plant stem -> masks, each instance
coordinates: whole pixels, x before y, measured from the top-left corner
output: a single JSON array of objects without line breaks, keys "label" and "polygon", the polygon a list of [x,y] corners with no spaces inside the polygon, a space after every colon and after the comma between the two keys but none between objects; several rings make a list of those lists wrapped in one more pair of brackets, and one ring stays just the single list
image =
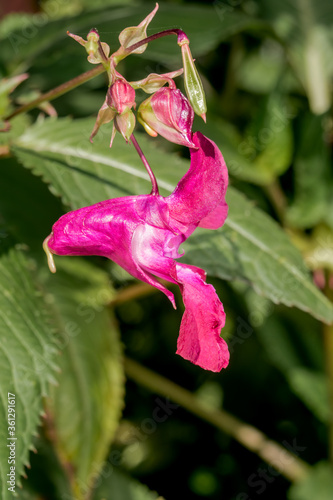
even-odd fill
[{"label": "plant stem", "polygon": [[231,436],[246,448],[255,453],[262,459],[269,464],[274,467],[291,482],[295,482],[304,478],[310,472],[310,466],[285,448],[279,444],[269,439],[266,435],[256,428],[242,421],[225,411],[213,408],[203,403],[189,391],[154,372],[144,367],[133,360],[126,357],[124,361],[125,373],[129,378],[151,391],[165,397],[169,398],[200,418],[211,424]]},{"label": "plant stem", "polygon": [[182,30],[178,29],[169,29],[157,33],[146,38],[130,46],[125,49],[125,53],[130,53],[132,52],[143,45],[144,45],[159,38],[160,38],[174,34],[179,38],[183,38],[188,40],[186,35]]},{"label": "plant stem", "polygon": [[40,96],[29,103],[23,105],[4,118],[4,120],[9,120],[16,116],[20,114],[28,111],[36,107],[45,101],[51,101],[72,90],[78,86],[84,83],[101,74],[105,71],[104,67],[101,65],[99,65],[94,68],[64,83]]},{"label": "plant stem", "polygon": [[[329,459],[333,468],[333,324],[329,325],[325,324],[323,325],[324,347],[326,361],[326,369],[328,380],[329,402],[330,415],[329,426],[329,438],[328,445]],[[329,299],[333,299],[333,291],[329,289],[328,284],[326,287],[326,295]],[[327,280],[329,280],[329,276],[327,276]]]},{"label": "plant stem", "polygon": [[[139,299],[142,297],[156,293],[160,293],[160,291],[156,288],[151,285],[144,283],[140,283],[131,285],[119,291],[113,300],[110,301],[109,306],[114,307],[135,299]],[[160,283],[167,287],[171,287],[172,283],[168,282],[165,280],[157,278]]]},{"label": "plant stem", "polygon": [[130,138],[144,165],[149,175],[150,179],[152,183],[152,189],[151,194],[157,196],[159,195],[159,192],[157,183],[156,178],[150,166],[141,149],[133,134],[132,134]]},{"label": "plant stem", "polygon": [[278,181],[276,180],[264,188],[264,189],[270,200],[272,204],[281,223],[284,224],[285,222],[285,212],[287,205],[287,201],[285,196]]}]

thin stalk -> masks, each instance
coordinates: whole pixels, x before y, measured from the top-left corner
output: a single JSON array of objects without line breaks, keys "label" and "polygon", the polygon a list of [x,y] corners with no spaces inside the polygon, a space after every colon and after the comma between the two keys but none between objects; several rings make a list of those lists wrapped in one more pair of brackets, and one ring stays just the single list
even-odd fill
[{"label": "thin stalk", "polygon": [[188,39],[186,35],[182,30],[178,29],[169,29],[157,33],[146,38],[130,46],[125,49],[125,53],[130,53],[132,52],[143,45],[160,38],[174,34],[179,38]]},{"label": "thin stalk", "polygon": [[285,196],[278,181],[276,180],[268,185],[264,187],[264,189],[272,204],[281,223],[285,225],[285,213],[287,206],[287,201]]},{"label": "thin stalk", "polygon": [[225,411],[213,408],[203,403],[195,396],[190,392],[160,375],[146,368],[129,358],[125,358],[124,362],[125,372],[127,377],[151,391],[164,397],[169,398],[200,418],[211,424],[231,436],[246,448],[255,453],[262,459],[276,469],[291,482],[295,482],[304,478],[310,472],[310,466],[305,462],[292,453],[286,448],[271,440],[262,432],[256,428],[242,421]]},{"label": "thin stalk", "polygon": [[[144,283],[140,283],[133,285],[131,285],[119,291],[113,300],[110,301],[109,306],[114,307],[135,299],[139,299],[145,296],[160,292],[159,290],[151,285]],[[156,279],[167,288],[172,286],[172,283],[168,282],[165,280],[158,278]]]},{"label": "thin stalk", "polygon": [[53,100],[70,91],[82,84],[103,73],[105,69],[103,65],[99,65],[94,68],[54,88],[30,102],[18,108],[10,114],[3,119],[5,120],[9,120],[22,113],[29,111],[45,101],[49,101]]},{"label": "thin stalk", "polygon": [[157,196],[159,195],[159,192],[157,183],[156,178],[150,166],[141,149],[133,134],[132,134],[130,138],[144,165],[149,175],[150,179],[152,183],[152,189],[151,194]]},{"label": "thin stalk", "polygon": [[[2,119],[5,120],[9,120],[22,113],[29,111],[45,101],[51,101],[72,90],[78,86],[101,74],[105,71],[110,71],[106,67],[101,64],[93,69],[88,71],[69,81],[64,83],[40,96],[29,103],[23,105]],[[179,29],[170,29],[152,35],[124,49],[125,54],[129,54],[139,47],[156,39],[173,34],[177,35],[178,38],[187,39],[185,33]],[[99,50],[103,58],[104,58],[108,61],[101,45],[100,44]]]},{"label": "thin stalk", "polygon": [[[328,379],[329,401],[330,416],[329,425],[329,439],[328,446],[329,458],[333,469],[333,324],[329,325],[325,324],[323,326],[324,347],[326,362],[326,370]],[[329,299],[333,299],[333,291],[329,289],[329,287],[327,284],[326,291],[326,295]],[[327,281],[329,280],[329,276],[327,276]]]}]

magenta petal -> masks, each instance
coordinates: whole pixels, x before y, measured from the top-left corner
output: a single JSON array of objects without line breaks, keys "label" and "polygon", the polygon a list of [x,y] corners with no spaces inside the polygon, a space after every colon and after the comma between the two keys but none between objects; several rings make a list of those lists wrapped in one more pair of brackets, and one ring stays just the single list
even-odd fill
[{"label": "magenta petal", "polygon": [[[199,149],[191,149],[191,162],[190,169],[180,181],[175,190],[167,199],[171,217],[185,224],[198,224],[203,221],[203,227],[220,227],[223,223],[226,215],[227,207],[225,200],[225,195],[228,183],[228,176],[227,169],[222,155],[215,143],[204,136],[199,131],[192,135],[192,141]],[[210,215],[213,214],[207,220],[208,226],[205,225],[203,220]]]},{"label": "magenta petal", "polygon": [[227,367],[229,360],[229,351],[226,343],[220,336],[220,332],[225,323],[225,315],[223,306],[218,297],[213,286],[204,282],[201,269],[181,264],[176,264],[176,271],[177,279],[182,293],[185,309],[181,324],[177,347],[177,354],[206,370],[210,370],[214,372],[218,372],[223,368]]},{"label": "magenta petal", "polygon": [[222,227],[226,219],[228,212],[228,204],[224,201],[220,204],[216,208],[200,221],[199,226],[200,227],[213,230]]}]

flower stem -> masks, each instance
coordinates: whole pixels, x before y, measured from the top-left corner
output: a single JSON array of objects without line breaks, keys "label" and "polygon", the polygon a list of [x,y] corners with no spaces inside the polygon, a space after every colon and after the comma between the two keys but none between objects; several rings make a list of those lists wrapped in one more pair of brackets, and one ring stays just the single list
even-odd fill
[{"label": "flower stem", "polygon": [[177,35],[178,41],[182,41],[186,40],[188,43],[188,39],[186,35],[182,30],[178,29],[167,29],[169,30],[162,31],[153,35],[150,36],[130,46],[125,49],[125,53],[130,53],[132,52],[143,45],[144,45],[159,38],[160,38],[174,34]]},{"label": "flower stem", "polygon": [[159,192],[157,183],[156,178],[150,166],[141,149],[133,134],[132,134],[130,138],[144,165],[149,175],[150,179],[152,183],[152,189],[151,194],[157,196],[159,195]]},{"label": "flower stem", "polygon": [[283,474],[289,481],[294,482],[301,480],[309,473],[311,469],[309,465],[278,443],[271,440],[263,433],[258,429],[242,421],[225,411],[212,408],[203,403],[195,396],[190,392],[158,374],[144,367],[133,360],[125,358],[124,363],[126,376],[147,389],[165,397],[169,398],[200,418],[201,418],[231,436],[246,448],[255,453],[268,464],[272,465],[277,464],[279,473]]},{"label": "flower stem", "polygon": [[[329,432],[328,446],[329,457],[332,468],[333,466],[333,325],[323,324],[323,332],[325,353],[326,363],[326,369],[328,380],[329,402],[330,415],[328,432]],[[326,295],[329,299],[333,300],[333,292],[327,284],[326,289]],[[329,280],[329,276],[327,276],[327,280]]]},{"label": "flower stem", "polygon": [[18,115],[25,112],[29,111],[45,101],[51,101],[72,90],[78,86],[103,73],[105,69],[103,65],[99,65],[94,68],[54,88],[30,102],[18,108],[10,114],[3,119],[5,120],[9,120]]}]

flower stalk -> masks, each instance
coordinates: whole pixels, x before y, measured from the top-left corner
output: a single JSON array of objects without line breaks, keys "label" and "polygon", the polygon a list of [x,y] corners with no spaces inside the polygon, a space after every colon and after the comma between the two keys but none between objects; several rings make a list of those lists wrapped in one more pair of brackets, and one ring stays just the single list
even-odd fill
[{"label": "flower stalk", "polygon": [[[326,365],[326,369],[328,381],[328,388],[329,408],[330,412],[329,425],[328,454],[332,469],[333,467],[333,325],[323,324],[323,336],[325,351]],[[329,300],[333,301],[333,290],[329,286],[329,278],[327,275],[327,283],[325,291],[325,294]]]},{"label": "flower stalk", "polygon": [[61,96],[101,74],[105,71],[104,65],[99,65],[94,68],[60,85],[41,95],[37,98],[30,102],[19,107],[11,113],[4,118],[4,120],[10,120],[18,115],[29,111],[40,105],[42,103],[47,101],[51,101]]},{"label": "flower stalk", "polygon": [[[189,391],[167,379],[159,374],[150,370],[131,359],[125,357],[124,366],[126,375],[136,383],[156,394],[170,399],[190,412],[205,421],[229,435],[250,451],[256,454],[263,460],[270,465],[278,464],[278,472],[292,482],[296,482],[306,477],[311,470],[311,466],[293,454],[284,447],[268,438],[263,432],[253,426],[242,421],[224,410],[206,407],[198,398]],[[283,462],[279,457],[284,456]]]},{"label": "flower stalk", "polygon": [[154,196],[158,196],[159,195],[159,191],[157,181],[155,176],[148,162],[139,145],[133,133],[130,138],[132,143],[135,148],[149,175],[152,185],[152,190],[150,194]]}]

